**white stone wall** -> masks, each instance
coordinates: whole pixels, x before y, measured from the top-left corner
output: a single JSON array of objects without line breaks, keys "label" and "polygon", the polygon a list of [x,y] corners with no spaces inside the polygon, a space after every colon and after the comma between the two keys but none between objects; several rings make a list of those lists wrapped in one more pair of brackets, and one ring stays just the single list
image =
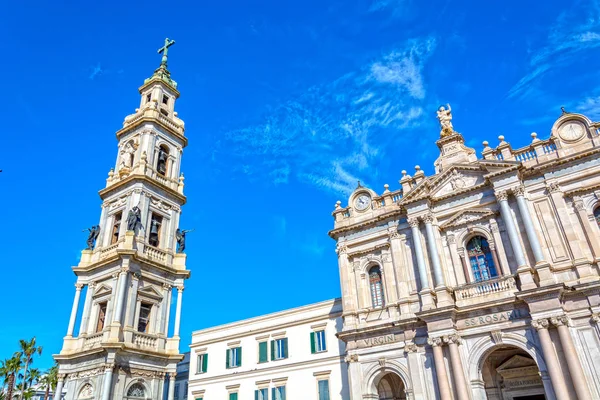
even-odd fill
[{"label": "white stone wall", "polygon": [[[341,304],[339,300],[328,301],[205,330],[194,332],[192,336],[188,398],[227,399],[228,393],[237,385],[240,400],[254,400],[254,392],[259,387],[269,387],[269,399],[271,396],[271,387],[286,384],[286,399],[318,400],[317,380],[328,376],[331,400],[348,400],[347,368],[344,360],[345,350],[344,343],[338,340],[335,335],[341,327]],[[270,342],[274,337],[286,337],[288,341],[288,359],[271,361]],[[325,352],[311,354],[310,331],[325,329],[327,348]],[[233,347],[242,346],[242,366],[234,368],[226,369],[226,349]],[[198,374],[197,353],[208,353],[207,373]],[[268,340],[268,362],[258,363],[259,351],[258,342]],[[204,396],[199,395],[203,390]]]}]

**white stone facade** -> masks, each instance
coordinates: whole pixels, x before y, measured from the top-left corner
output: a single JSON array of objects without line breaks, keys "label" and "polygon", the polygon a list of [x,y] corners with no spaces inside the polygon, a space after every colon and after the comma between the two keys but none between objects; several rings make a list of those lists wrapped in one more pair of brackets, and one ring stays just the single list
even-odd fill
[{"label": "white stone facade", "polygon": [[[65,400],[86,399],[162,399],[163,395],[172,400],[177,362],[184,358],[179,352],[179,332],[183,284],[190,274],[186,267],[186,255],[177,251],[177,233],[181,209],[186,200],[183,191],[183,178],[180,173],[182,151],[187,144],[183,123],[174,110],[179,93],[167,69],[165,57],[162,64],[140,89],[141,107],[125,119],[122,129],[117,132],[118,146],[115,168],[110,171],[105,188],[100,191],[102,210],[98,226],[99,232],[95,240],[90,236],[87,249],[82,251],[80,263],[72,269],[77,277],[74,303],[62,350],[55,358],[59,365],[58,393],[66,389]],[[83,309],[79,329],[75,330],[76,315]],[[170,312],[172,299],[176,296],[175,314]],[[169,332],[170,321],[174,321],[174,332]]]},{"label": "white stone facade", "polygon": [[[319,381],[326,380],[331,400],[348,400],[347,367],[344,361],[345,345],[335,337],[342,325],[342,309],[340,299],[336,299],[194,332],[192,336],[188,399],[225,399],[251,400],[256,398],[256,390],[267,389],[268,399],[272,398],[273,388],[285,387],[286,399],[318,400],[319,392]],[[241,365],[236,367],[226,361],[227,356],[233,348],[241,348]],[[277,353],[276,341],[287,339],[287,358],[275,359],[273,349]],[[320,352],[310,337],[315,337],[317,332],[322,332],[326,348]],[[260,361],[260,343],[266,343],[266,360]],[[205,372],[202,371],[202,356],[208,354]]]},{"label": "white stone facade", "polygon": [[600,286],[598,262],[600,258],[600,125],[579,114],[563,112],[552,128],[549,140],[539,140],[535,134],[529,147],[514,149],[501,137],[496,149],[485,143],[481,158],[464,145],[463,137],[450,126],[442,129],[435,175],[426,176],[418,166],[413,177],[403,172],[399,190],[391,191],[387,185],[381,195],[360,185],[351,196],[345,209],[339,201],[333,214],[336,225],[329,235],[336,240],[342,286],[344,324],[338,335],[348,346],[350,399],[440,399],[475,400],[600,399]]}]

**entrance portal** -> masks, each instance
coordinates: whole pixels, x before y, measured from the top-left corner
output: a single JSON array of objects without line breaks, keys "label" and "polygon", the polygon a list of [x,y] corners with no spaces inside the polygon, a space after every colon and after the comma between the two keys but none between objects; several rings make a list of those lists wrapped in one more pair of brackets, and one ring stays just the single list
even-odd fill
[{"label": "entrance portal", "polygon": [[377,386],[378,395],[380,400],[405,400],[406,398],[404,385],[400,377],[393,373],[388,373],[382,377]]},{"label": "entrance portal", "polygon": [[504,347],[496,350],[489,354],[482,366],[482,375],[484,382],[486,395],[488,400],[546,400],[543,384],[537,364],[527,353],[520,349],[513,347]]}]

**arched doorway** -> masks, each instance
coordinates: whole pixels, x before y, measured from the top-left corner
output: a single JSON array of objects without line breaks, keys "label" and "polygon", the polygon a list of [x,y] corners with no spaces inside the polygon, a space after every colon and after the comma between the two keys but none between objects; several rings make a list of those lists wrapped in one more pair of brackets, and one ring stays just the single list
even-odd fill
[{"label": "arched doorway", "polygon": [[544,388],[540,372],[535,360],[524,350],[511,346],[507,346],[496,349],[487,356],[481,367],[481,372],[484,383],[484,389],[488,400],[546,400]]},{"label": "arched doorway", "polygon": [[400,377],[394,373],[388,373],[379,380],[377,387],[377,391],[379,400],[406,400],[405,388],[403,383]]}]

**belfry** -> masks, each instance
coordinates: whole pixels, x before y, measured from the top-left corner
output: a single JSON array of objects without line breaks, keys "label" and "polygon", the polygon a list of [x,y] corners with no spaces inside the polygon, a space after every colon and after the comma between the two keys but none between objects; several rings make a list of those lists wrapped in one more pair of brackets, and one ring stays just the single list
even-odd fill
[{"label": "belfry", "polygon": [[[183,176],[180,171],[182,153],[188,142],[184,132],[184,124],[175,111],[175,103],[180,95],[167,67],[168,49],[175,41],[167,39],[159,52],[163,54],[161,64],[139,89],[141,96],[140,105],[134,113],[126,117],[120,130],[116,132],[118,148],[114,169],[110,170],[105,187],[99,193],[103,202],[99,224],[90,229],[87,249],[83,250],[79,264],[73,268],[76,277],[74,302],[62,350],[54,356],[59,365],[59,380],[56,393],[67,391],[66,400],[83,399],[173,399],[176,364],[184,357],[179,353],[181,308],[184,282],[191,274],[186,268],[185,231],[179,229],[181,208],[185,203]],[[82,315],[76,332],[77,315]],[[171,306],[176,293],[176,307]]]}]

